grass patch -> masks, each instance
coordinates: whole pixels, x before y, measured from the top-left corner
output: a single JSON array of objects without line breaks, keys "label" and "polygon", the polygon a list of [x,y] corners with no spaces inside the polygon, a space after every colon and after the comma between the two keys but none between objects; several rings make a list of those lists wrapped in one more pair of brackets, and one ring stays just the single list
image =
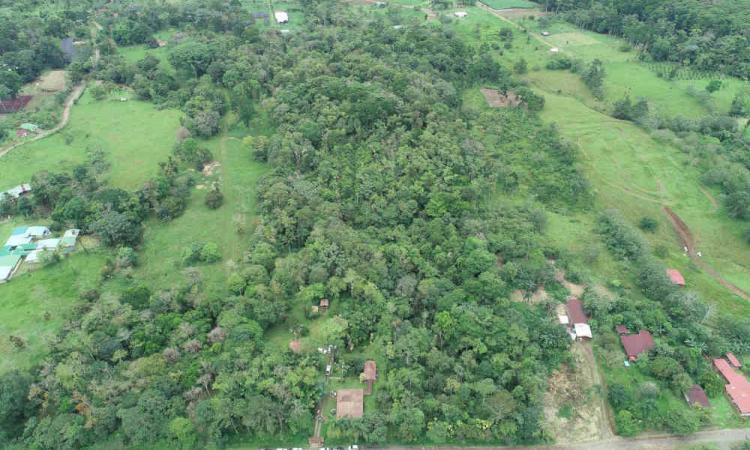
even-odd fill
[{"label": "grass patch", "polygon": [[487,0],[482,2],[494,9],[525,8],[523,9],[531,8],[535,8],[539,5],[530,1],[522,0]]}]

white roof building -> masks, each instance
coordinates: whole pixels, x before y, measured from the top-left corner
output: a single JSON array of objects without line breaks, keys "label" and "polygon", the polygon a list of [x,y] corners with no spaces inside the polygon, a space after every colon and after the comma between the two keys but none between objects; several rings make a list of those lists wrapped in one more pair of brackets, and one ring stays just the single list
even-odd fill
[{"label": "white roof building", "polygon": [[5,196],[9,196],[13,198],[18,198],[23,194],[31,191],[31,186],[28,184],[22,184],[15,187],[4,192],[0,192],[0,200],[2,200]]},{"label": "white roof building", "polygon": [[45,250],[50,249],[54,250],[55,249],[60,245],[61,239],[57,238],[53,238],[51,239],[47,239],[38,241],[37,244],[37,250]]},{"label": "white roof building", "polygon": [[11,275],[13,270],[13,268],[8,266],[3,266],[5,267],[0,267],[0,284],[7,282]]},{"label": "white roof building", "polygon": [[12,235],[5,243],[6,246],[15,247],[26,244],[30,243],[33,239],[29,236],[23,235]]},{"label": "white roof building", "polygon": [[50,230],[46,227],[40,226],[30,226],[26,232],[26,236],[36,238],[45,237],[51,234]]},{"label": "white roof building", "polygon": [[550,49],[550,52],[553,53],[557,53],[561,50],[559,48],[555,47],[554,47]]},{"label": "white roof building", "polygon": [[560,324],[567,325],[569,324],[569,317],[566,315],[562,314],[558,316]]},{"label": "white roof building", "polygon": [[28,263],[36,263],[40,261],[42,251],[44,250],[38,249],[30,252],[26,257],[25,261]]},{"label": "white roof building", "polygon": [[574,325],[574,330],[576,337],[581,338],[587,338],[591,339],[592,337],[592,333],[589,324],[577,323],[575,324]]},{"label": "white roof building", "polygon": [[454,12],[454,15],[459,18],[467,17],[468,13],[464,11],[456,11],[458,12]]},{"label": "white roof building", "polygon": [[288,23],[289,18],[287,13],[283,11],[275,11],[274,14],[275,19],[277,23],[281,24],[282,23]]}]

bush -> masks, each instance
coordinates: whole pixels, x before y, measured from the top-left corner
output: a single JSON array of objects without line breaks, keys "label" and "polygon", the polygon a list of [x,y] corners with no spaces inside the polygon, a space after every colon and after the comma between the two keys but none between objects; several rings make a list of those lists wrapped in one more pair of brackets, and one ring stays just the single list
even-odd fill
[{"label": "bush", "polygon": [[200,255],[201,261],[208,263],[218,262],[221,258],[221,254],[218,245],[214,243],[206,243],[201,250]]},{"label": "bush", "polygon": [[218,209],[223,203],[224,199],[223,195],[216,184],[215,184],[211,190],[207,194],[205,198],[205,204],[208,208],[213,209]]},{"label": "bush", "polygon": [[617,210],[607,210],[598,218],[596,231],[602,235],[605,243],[609,250],[618,258],[628,260],[634,260],[639,258],[644,255],[647,249],[647,244],[640,234],[625,221]]},{"label": "bush", "polygon": [[641,230],[653,233],[657,230],[659,225],[658,221],[650,217],[643,217],[639,223],[639,227]]}]

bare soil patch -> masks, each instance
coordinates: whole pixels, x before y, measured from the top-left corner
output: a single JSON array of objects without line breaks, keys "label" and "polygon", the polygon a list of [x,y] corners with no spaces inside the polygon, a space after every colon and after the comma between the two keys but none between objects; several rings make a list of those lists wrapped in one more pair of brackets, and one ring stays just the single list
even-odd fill
[{"label": "bare soil patch", "polygon": [[66,77],[66,72],[63,70],[54,70],[47,73],[40,78],[35,84],[41,91],[46,92],[58,92],[64,90],[66,82],[65,75]]},{"label": "bare soil patch", "polygon": [[512,292],[510,297],[511,301],[518,302],[525,302],[531,304],[537,304],[547,300],[549,297],[549,295],[544,288],[539,288],[528,297],[527,293],[521,290],[516,290]]},{"label": "bare soil patch", "polygon": [[489,106],[495,108],[518,107],[522,102],[522,98],[512,91],[508,91],[504,94],[497,90],[488,88],[481,88],[480,91],[483,95]]},{"label": "bare soil patch", "polygon": [[575,342],[570,349],[575,362],[571,365],[566,365],[553,372],[548,382],[548,390],[545,396],[545,416],[547,428],[558,444],[566,444],[607,439],[613,437],[607,409],[606,400],[603,393],[605,392],[593,355],[590,342]]},{"label": "bare soil patch", "polygon": [[221,166],[222,165],[218,161],[214,161],[207,164],[203,167],[202,172],[204,176],[210,176],[214,174]]}]

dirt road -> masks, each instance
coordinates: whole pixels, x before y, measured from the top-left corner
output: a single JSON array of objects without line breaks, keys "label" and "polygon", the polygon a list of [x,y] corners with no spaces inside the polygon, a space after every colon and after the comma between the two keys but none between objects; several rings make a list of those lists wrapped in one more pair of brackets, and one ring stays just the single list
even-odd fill
[{"label": "dirt road", "polygon": [[667,435],[654,435],[637,438],[616,438],[586,443],[579,443],[567,445],[532,446],[524,447],[417,447],[383,447],[382,450],[660,450],[677,449],[704,444],[711,444],[720,450],[731,450],[732,446],[750,439],[750,429],[719,429],[699,432],[690,436],[682,437]]},{"label": "dirt road", "polygon": [[750,293],[735,285],[721,276],[721,274],[708,264],[702,257],[698,256],[698,252],[696,251],[694,238],[688,226],[671,208],[665,206],[662,208],[672,224],[674,229],[678,236],[682,245],[687,248],[687,254],[695,264],[726,288],[736,295],[750,301]]}]

